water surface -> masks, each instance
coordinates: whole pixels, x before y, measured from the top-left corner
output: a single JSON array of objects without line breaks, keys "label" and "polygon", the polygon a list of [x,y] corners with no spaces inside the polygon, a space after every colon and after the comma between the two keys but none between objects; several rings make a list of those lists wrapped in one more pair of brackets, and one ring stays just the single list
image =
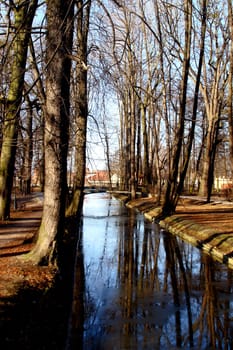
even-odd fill
[{"label": "water surface", "polygon": [[157,224],[146,221],[143,215],[127,208],[108,194],[90,194],[85,197],[83,213],[83,222],[80,237],[76,277],[76,300],[74,309],[73,330],[77,337],[78,349],[89,350],[95,349],[118,350],[130,349],[134,350],[153,349],[229,349],[233,349],[233,317],[232,272],[223,265],[213,262],[207,255],[202,255],[200,251],[175,237],[161,230]]}]

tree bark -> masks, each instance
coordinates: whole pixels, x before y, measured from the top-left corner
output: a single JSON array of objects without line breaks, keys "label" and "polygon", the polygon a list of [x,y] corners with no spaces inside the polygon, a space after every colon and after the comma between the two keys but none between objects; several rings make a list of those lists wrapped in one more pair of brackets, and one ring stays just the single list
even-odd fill
[{"label": "tree bark", "polygon": [[[222,69],[220,60],[218,60],[215,67],[214,71],[214,75],[212,85],[210,91],[207,90],[207,85],[205,84],[202,89],[205,105],[207,120],[206,145],[203,156],[203,167],[199,191],[199,195],[206,197],[207,202],[209,202],[211,197],[212,188],[214,180],[214,168],[216,149],[218,141],[219,127],[222,106],[224,102],[224,81],[222,78],[224,72]],[[220,81],[222,85],[220,89]]]},{"label": "tree bark", "polygon": [[40,102],[41,111],[40,126],[39,135],[39,139],[41,139],[41,144],[40,151],[41,155],[39,156],[37,166],[35,170],[39,171],[38,172],[39,181],[40,189],[43,193],[44,189],[44,180],[45,176],[44,171],[45,171],[44,166],[44,159],[45,161],[44,152],[44,120],[46,113],[46,97],[45,88],[43,84],[41,73],[40,73],[38,65],[36,61],[36,56],[35,49],[33,45],[33,41],[31,39],[30,43],[30,47],[31,61],[32,71],[34,79],[36,82],[36,93]]},{"label": "tree bark", "polygon": [[19,119],[24,84],[24,80],[28,47],[30,38],[32,22],[36,11],[38,0],[33,0],[29,2],[22,1],[18,1],[18,6],[14,6],[14,12],[15,20],[14,25],[15,35],[13,39],[13,46],[14,58],[11,71],[11,80],[6,105],[6,115],[3,126],[3,136],[0,163],[0,218],[6,220],[10,215],[10,211],[11,195],[14,175],[14,171]]},{"label": "tree bark", "polygon": [[22,173],[22,192],[25,194],[30,194],[31,190],[31,177],[32,169],[33,147],[32,133],[33,113],[33,105],[29,97],[30,96],[26,96],[28,108],[25,129],[25,138],[23,142],[24,152],[24,159]]},{"label": "tree bark", "polygon": [[78,10],[77,23],[77,43],[78,59],[76,71],[77,73],[77,87],[75,109],[75,154],[74,175],[74,179],[72,193],[72,197],[66,212],[66,216],[74,216],[78,214],[81,208],[85,180],[86,160],[86,139],[87,125],[88,109],[87,86],[87,44],[89,25],[89,21],[91,2],[90,0],[84,8],[84,0],[79,0],[77,3]]},{"label": "tree bark", "polygon": [[201,77],[202,68],[204,56],[205,43],[206,29],[207,2],[208,0],[203,0],[202,5],[202,18],[201,31],[200,52],[196,80],[194,94],[193,105],[192,116],[191,127],[189,132],[188,139],[184,152],[184,158],[180,173],[180,179],[177,187],[176,196],[175,202],[177,203],[180,195],[181,195],[184,185],[185,178],[187,173],[189,163],[195,134],[195,129],[197,116],[198,104],[198,100],[199,92]]},{"label": "tree bark", "polygon": [[46,95],[46,109],[44,134],[45,146],[45,175],[44,202],[41,225],[39,229],[37,242],[31,252],[23,258],[30,261],[34,264],[42,263],[55,265],[61,268],[60,260],[62,260],[62,248],[64,240],[64,229],[65,207],[67,188],[66,175],[67,177],[67,155],[68,143],[70,95],[70,79],[71,61],[69,57],[72,48],[73,28],[73,1],[67,0],[47,0],[47,46],[46,50],[47,58]]},{"label": "tree bark", "polygon": [[190,56],[191,40],[192,18],[192,1],[188,0],[184,0],[184,6],[185,28],[185,41],[183,63],[182,72],[181,89],[180,98],[179,117],[179,121],[177,125],[177,130],[174,141],[173,153],[171,161],[172,165],[171,170],[169,174],[165,193],[164,198],[162,210],[162,216],[166,216],[172,214],[175,210],[178,201],[177,190],[179,178],[179,168],[181,159],[182,149],[182,145],[184,141],[185,114],[186,110],[187,91],[188,85],[188,80],[190,65]]},{"label": "tree bark", "polygon": [[228,12],[229,30],[230,34],[229,53],[230,67],[229,71],[228,84],[229,93],[228,91],[228,113],[229,133],[229,141],[230,157],[231,175],[233,179],[233,100],[232,102],[233,96],[233,86],[232,88],[233,82],[233,16],[232,1],[228,0]]}]

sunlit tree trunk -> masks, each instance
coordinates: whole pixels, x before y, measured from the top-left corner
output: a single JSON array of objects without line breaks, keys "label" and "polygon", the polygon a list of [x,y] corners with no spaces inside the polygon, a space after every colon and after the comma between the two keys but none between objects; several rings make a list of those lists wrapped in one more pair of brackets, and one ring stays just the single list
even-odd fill
[{"label": "sunlit tree trunk", "polygon": [[73,2],[69,0],[47,0],[47,45],[46,49],[47,59],[46,92],[46,108],[44,137],[45,143],[45,176],[44,201],[41,225],[39,229],[37,242],[31,252],[23,258],[35,264],[42,263],[49,263],[60,266],[60,260],[62,257],[62,248],[64,240],[64,230],[65,204],[67,189],[66,177],[67,171],[66,161],[67,161],[68,138],[69,122],[69,101],[71,60],[69,54],[72,48],[73,24]]},{"label": "sunlit tree trunk", "polygon": [[38,0],[27,1],[21,0],[13,7],[14,15],[14,35],[12,49],[14,53],[14,57],[11,69],[11,80],[8,95],[5,102],[6,110],[3,128],[3,136],[0,160],[0,218],[4,220],[10,216],[10,212],[11,194],[13,182],[16,150],[20,110],[22,98],[23,89],[28,47],[31,31],[32,22],[36,11]]},{"label": "sunlit tree trunk", "polygon": [[27,114],[25,129],[25,137],[23,141],[24,153],[24,159],[22,175],[22,190],[24,194],[29,194],[31,191],[31,181],[32,165],[33,147],[32,132],[33,110],[33,105],[29,98],[29,96],[27,96],[27,103],[28,107]]},{"label": "sunlit tree trunk", "polygon": [[224,87],[224,82],[219,90],[221,79],[223,73],[220,60],[216,63],[216,69],[214,69],[214,78],[212,84],[211,91],[208,90],[206,85],[202,87],[202,91],[204,99],[206,111],[207,120],[206,141],[206,145],[203,156],[203,167],[199,191],[199,195],[206,197],[206,198],[209,203],[211,195],[214,178],[214,168],[216,149],[218,143],[219,127],[222,105],[223,105]]},{"label": "sunlit tree trunk", "polygon": [[[127,114],[128,121],[127,128],[128,126],[129,144],[129,157],[130,161],[129,168],[130,172],[129,183],[129,190],[131,199],[135,199],[136,195],[136,126],[137,122],[136,119],[137,97],[135,92],[136,80],[136,74],[137,74],[135,58],[133,54],[134,46],[133,40],[129,34],[126,41],[128,49],[126,57],[127,61],[127,66],[128,72],[126,73],[128,89],[127,88],[128,94],[128,109]],[[131,24],[128,17],[128,11],[126,10],[124,11],[125,21],[125,28],[128,33],[130,33],[131,28]]]},{"label": "sunlit tree trunk", "polygon": [[205,197],[206,197],[207,202],[209,202],[211,196],[213,183],[214,181],[214,165],[216,152],[218,132],[219,128],[219,113],[209,119],[209,124],[207,130],[206,143],[206,147],[204,151],[203,167],[200,185],[199,191],[199,195]]},{"label": "sunlit tree trunk", "polygon": [[175,202],[178,202],[179,197],[181,194],[183,189],[186,176],[190,160],[191,152],[193,146],[195,133],[195,129],[197,117],[198,105],[199,90],[201,81],[201,75],[204,56],[206,29],[207,2],[207,0],[203,0],[202,5],[202,10],[201,15],[202,13],[201,35],[200,44],[200,52],[198,65],[197,72],[195,79],[195,86],[193,102],[192,116],[191,125],[184,151],[184,158],[181,166],[179,183],[178,184],[176,194],[176,198]]},{"label": "sunlit tree trunk", "polygon": [[231,173],[232,179],[233,177],[233,85],[233,34],[233,16],[232,1],[228,0],[228,12],[229,30],[230,36],[229,53],[230,67],[229,71],[228,84],[228,113],[229,133],[229,141],[230,155]]},{"label": "sunlit tree trunk", "polygon": [[38,65],[36,61],[36,56],[35,49],[33,45],[33,41],[31,40],[30,44],[31,64],[32,71],[34,79],[36,83],[36,88],[37,96],[39,100],[41,111],[40,126],[40,130],[38,131],[39,135],[39,139],[41,139],[41,144],[38,151],[40,151],[40,155],[39,156],[36,170],[38,171],[40,190],[43,191],[44,189],[44,117],[46,114],[46,97],[45,90],[41,74]]},{"label": "sunlit tree trunk", "polygon": [[[164,35],[161,24],[162,19],[163,15],[159,7],[158,2],[154,2],[155,13],[155,17],[157,22],[158,32],[159,57],[160,67],[161,72],[162,94],[163,117],[165,122],[165,138],[166,156],[167,160],[166,160],[170,168],[171,160],[171,130],[169,120],[168,102],[169,98],[169,94],[167,94],[167,90],[168,82],[166,76],[165,62]],[[158,159],[162,156],[159,156],[159,147],[160,149],[159,138],[158,123],[155,122],[154,133],[155,137],[154,146],[155,154],[154,159],[155,157],[155,170],[157,174],[157,201],[159,205],[162,193],[162,183],[165,179],[162,179],[162,170],[164,166],[163,161],[164,160]]]},{"label": "sunlit tree trunk", "polygon": [[109,139],[107,129],[106,121],[104,120],[103,119],[103,124],[104,138],[105,152],[106,160],[106,164],[108,173],[109,181],[109,187],[111,191],[113,189],[112,182],[112,176],[111,165],[110,154],[111,144],[110,146],[111,141]]},{"label": "sunlit tree trunk", "polygon": [[120,128],[119,147],[119,154],[120,172],[120,180],[119,189],[121,190],[125,190],[126,188],[125,179],[125,173],[126,164],[124,159],[124,155],[125,137],[125,128],[123,128],[124,120],[124,106],[122,106],[119,102],[119,107],[120,117],[119,115],[120,121]]},{"label": "sunlit tree trunk", "polygon": [[[144,190],[149,194],[155,191],[152,188],[152,183],[153,175],[151,171],[152,167],[152,156],[150,150],[150,136],[150,128],[151,118],[154,118],[154,114],[151,110],[151,105],[153,105],[153,80],[153,66],[151,61],[150,52],[150,43],[148,39],[148,34],[146,29],[146,25],[143,20],[142,24],[143,40],[144,41],[141,46],[145,45],[145,49],[147,61],[147,67],[148,81],[146,84],[145,91],[138,92],[140,100],[140,112],[141,120],[137,121],[141,124],[142,142],[143,147],[142,166],[143,180]],[[144,76],[144,71],[141,66],[140,73],[140,86],[143,87],[144,83],[143,84]],[[140,10],[142,18],[144,16],[144,12],[143,3],[139,3]],[[141,48],[140,56],[143,56],[143,48]],[[140,155],[139,151],[137,155]]]},{"label": "sunlit tree trunk", "polygon": [[219,7],[215,7],[215,2],[213,2],[213,10],[210,14],[211,22],[208,28],[209,32],[208,39],[208,45],[205,51],[206,60],[204,60],[202,82],[200,88],[203,98],[206,115],[206,142],[203,154],[203,164],[200,182],[199,195],[205,197],[209,203],[212,192],[212,188],[214,183],[215,155],[217,150],[217,146],[221,140],[219,137],[220,133],[220,125],[221,119],[225,113],[224,108],[226,103],[227,79],[227,69],[229,66],[228,57],[228,38],[226,35],[226,28],[221,26],[221,17],[225,11]]},{"label": "sunlit tree trunk", "polygon": [[182,147],[184,140],[185,115],[186,109],[187,92],[188,84],[188,80],[190,65],[190,56],[191,40],[192,18],[192,2],[189,0],[185,0],[184,3],[185,30],[185,36],[183,64],[182,71],[180,99],[179,114],[179,122],[177,123],[172,156],[171,160],[172,164],[171,170],[169,174],[166,188],[163,202],[162,215],[163,216],[169,215],[174,212],[177,204],[178,199],[177,192],[177,186],[179,179],[179,168],[181,159],[182,151]]},{"label": "sunlit tree trunk", "polygon": [[130,123],[130,127],[129,125],[130,133],[130,179],[129,183],[130,189],[130,193],[131,199],[135,199],[136,197],[136,164],[135,160],[136,160],[135,156],[136,128],[136,109],[135,102],[136,104],[135,98],[135,94],[132,87],[130,89],[130,111],[129,109],[130,117],[129,115]]},{"label": "sunlit tree trunk", "polygon": [[129,116],[130,104],[129,99],[129,95],[126,91],[126,95],[124,97],[124,119],[125,137],[125,141],[124,150],[123,148],[124,153],[123,157],[125,164],[125,169],[124,167],[125,175],[124,173],[126,187],[124,188],[129,191],[130,191],[130,186],[129,186],[131,175],[131,154],[130,149],[131,136],[130,138],[131,132],[131,120]]},{"label": "sunlit tree trunk", "polygon": [[77,3],[78,10],[77,21],[77,52],[78,52],[76,73],[77,71],[77,93],[75,97],[75,149],[74,180],[71,201],[66,211],[66,215],[69,216],[77,215],[82,205],[82,201],[85,178],[86,162],[86,139],[87,127],[88,107],[87,84],[87,44],[89,25],[89,20],[91,1],[90,1],[85,5],[83,0],[79,0]]},{"label": "sunlit tree trunk", "polygon": [[144,151],[143,158],[143,167],[144,179],[143,184],[148,193],[151,191],[150,184],[151,186],[151,176],[149,164],[149,147],[148,134],[148,130],[146,116],[146,107],[143,102],[142,104],[141,102],[141,123],[143,147]]}]

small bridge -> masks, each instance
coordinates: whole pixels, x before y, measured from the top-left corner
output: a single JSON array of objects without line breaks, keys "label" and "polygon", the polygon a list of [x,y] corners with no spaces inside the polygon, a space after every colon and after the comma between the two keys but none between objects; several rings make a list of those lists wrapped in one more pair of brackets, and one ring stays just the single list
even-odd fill
[{"label": "small bridge", "polygon": [[88,187],[90,186],[85,186],[84,189],[84,193],[86,194],[97,193],[101,193],[106,192],[110,190],[110,187],[108,186],[96,186]]},{"label": "small bridge", "polygon": [[[99,193],[103,193],[108,192],[112,193],[112,192],[124,195],[129,195],[130,193],[129,191],[125,190],[119,190],[115,187],[111,188],[110,186],[85,186],[84,189],[84,194]],[[136,192],[136,196],[139,197],[147,197],[147,195],[140,190]]]}]

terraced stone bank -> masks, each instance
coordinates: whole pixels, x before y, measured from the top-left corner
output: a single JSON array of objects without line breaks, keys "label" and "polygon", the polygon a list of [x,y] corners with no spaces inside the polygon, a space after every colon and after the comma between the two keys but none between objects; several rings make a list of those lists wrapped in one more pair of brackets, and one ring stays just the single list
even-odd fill
[{"label": "terraced stone bank", "polygon": [[[215,198],[210,204],[201,199],[196,197],[184,197],[180,199],[175,215],[171,216],[159,221],[161,228],[179,237],[183,240],[197,247],[210,256],[215,260],[225,264],[230,268],[233,269],[233,203]],[[127,207],[136,209],[144,213],[146,219],[151,221],[156,220],[156,217],[160,210],[155,204],[155,198],[138,198],[138,199],[127,202]]]}]

